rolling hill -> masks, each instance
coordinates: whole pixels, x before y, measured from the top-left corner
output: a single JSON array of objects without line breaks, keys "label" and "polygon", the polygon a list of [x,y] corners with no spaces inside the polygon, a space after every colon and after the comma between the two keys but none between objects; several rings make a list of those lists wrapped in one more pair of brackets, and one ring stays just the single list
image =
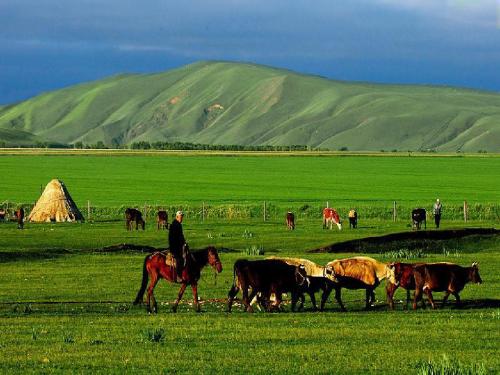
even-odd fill
[{"label": "rolling hill", "polygon": [[101,141],[108,145],[124,145],[140,141],[186,142],[212,144],[265,145],[305,145],[336,150],[342,148],[353,150],[423,150],[475,152],[481,150],[500,153],[500,94],[449,87],[371,84],[336,81],[258,65],[223,62],[199,62],[166,72],[153,74],[125,74],[42,94],[25,101],[0,108],[0,141],[5,145],[20,145],[43,141],[71,144],[78,142],[92,144]]}]

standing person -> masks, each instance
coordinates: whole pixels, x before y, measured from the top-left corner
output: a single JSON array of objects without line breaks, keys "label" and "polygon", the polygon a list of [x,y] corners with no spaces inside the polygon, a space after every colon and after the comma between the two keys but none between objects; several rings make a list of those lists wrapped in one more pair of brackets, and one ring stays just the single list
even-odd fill
[{"label": "standing person", "polygon": [[23,207],[19,207],[15,212],[15,214],[17,221],[18,225],[17,228],[19,229],[23,229],[24,221],[24,215],[25,215]]},{"label": "standing person", "polygon": [[350,228],[354,228],[354,230],[357,226],[357,214],[356,210],[352,209],[349,212],[348,217],[349,215],[349,220]]},{"label": "standing person", "polygon": [[442,205],[439,199],[436,199],[436,201],[433,207],[433,211],[436,228],[439,228],[441,217]]},{"label": "standing person", "polygon": [[176,266],[176,272],[178,277],[182,279],[182,272],[184,267],[183,250],[186,245],[186,242],[183,234],[182,223],[184,215],[182,211],[177,211],[175,218],[172,222],[169,228],[169,234],[168,238],[170,251],[175,260]]}]

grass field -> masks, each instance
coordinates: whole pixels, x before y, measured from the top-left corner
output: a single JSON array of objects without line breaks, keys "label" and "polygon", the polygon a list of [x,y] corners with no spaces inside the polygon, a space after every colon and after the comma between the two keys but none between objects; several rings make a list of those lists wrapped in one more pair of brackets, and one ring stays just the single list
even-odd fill
[{"label": "grass field", "polygon": [[[406,293],[398,289],[396,312],[387,311],[383,286],[376,290],[378,302],[372,311],[364,311],[363,291],[343,291],[343,300],[349,311],[342,314],[335,302],[329,300],[326,313],[314,313],[306,296],[306,311],[299,313],[284,312],[277,314],[260,313],[246,314],[236,307],[232,314],[225,313],[225,298],[232,282],[232,264],[253,246],[262,247],[266,255],[287,255],[305,257],[320,263],[355,254],[308,254],[307,250],[347,240],[408,230],[406,220],[362,219],[358,230],[323,231],[320,219],[299,215],[295,232],[287,231],[281,219],[246,218],[235,220],[208,219],[204,222],[187,216],[183,226],[191,247],[198,248],[212,244],[221,249],[231,249],[221,253],[224,271],[215,278],[212,270],[204,269],[200,285],[203,313],[193,313],[189,289],[177,314],[171,314],[169,305],[175,298],[178,287],[160,283],[155,292],[160,305],[159,315],[147,315],[144,308],[131,305],[140,284],[144,254],[130,251],[101,252],[102,247],[124,243],[166,247],[166,232],[148,226],[147,231],[127,232],[122,221],[102,221],[80,224],[27,224],[24,231],[17,230],[14,223],[0,223],[0,372],[87,373],[186,373],[416,373],[420,361],[440,362],[444,355],[467,365],[481,364],[491,373],[499,373],[500,311],[500,241],[497,236],[486,238],[473,237],[449,242],[425,251],[425,257],[409,261],[446,261],[467,265],[479,261],[483,285],[467,285],[461,295],[465,305],[459,310],[452,303],[440,310],[403,311],[401,302]],[[1,175],[18,186],[34,184],[34,192],[4,184],[1,199],[18,202],[37,198],[37,185],[57,176],[64,180],[77,202],[88,199],[103,203],[143,202],[149,194],[151,201],[164,199],[157,187],[168,186],[172,204],[205,200],[205,193],[223,205],[227,200],[260,201],[270,194],[278,200],[284,187],[291,182],[290,173],[296,173],[303,189],[294,189],[282,200],[333,200],[337,198],[355,201],[375,196],[374,200],[406,199],[411,203],[432,201],[437,193],[445,203],[460,203],[463,194],[476,194],[480,201],[498,203],[498,158],[419,158],[411,159],[364,157],[342,158],[174,157],[144,156],[127,158],[17,156],[0,158]],[[478,220],[467,223],[445,217],[441,225],[444,229],[468,227],[498,227],[498,220]],[[178,184],[155,177],[168,171],[164,164],[172,165],[176,172],[183,171],[187,184]],[[337,191],[324,181],[330,176],[343,182],[347,174],[355,182],[351,195],[345,184]],[[368,255],[389,262],[384,251],[376,249]],[[124,170],[132,177],[132,186],[124,189]],[[392,184],[385,184],[383,174],[392,175]],[[217,189],[199,183],[208,178]],[[453,170],[461,170],[462,180],[453,176]],[[426,188],[430,183],[440,187],[438,191]],[[369,176],[371,184],[362,183]]]}]

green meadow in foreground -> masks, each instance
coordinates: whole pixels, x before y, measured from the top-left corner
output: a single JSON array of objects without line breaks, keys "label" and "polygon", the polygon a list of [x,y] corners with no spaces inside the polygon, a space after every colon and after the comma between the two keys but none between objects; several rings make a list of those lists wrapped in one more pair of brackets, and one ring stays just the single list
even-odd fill
[{"label": "green meadow in foreground", "polygon": [[[462,239],[421,254],[411,261],[446,261],[467,265],[479,261],[483,285],[467,285],[461,295],[465,306],[457,310],[452,297],[448,306],[440,310],[403,311],[404,290],[396,292],[396,311],[387,311],[383,284],[376,291],[378,301],[372,311],[364,311],[364,292],[343,290],[343,300],[349,311],[343,314],[331,297],[325,313],[313,313],[307,296],[305,312],[291,313],[287,303],[282,314],[244,313],[237,304],[230,315],[226,313],[225,299],[232,283],[234,260],[246,256],[246,249],[256,246],[263,249],[266,255],[301,256],[322,264],[337,258],[356,255],[351,253],[313,254],[305,251],[319,244],[404,230],[403,224],[371,220],[363,222],[358,230],[330,231],[321,229],[317,221],[299,221],[295,232],[287,231],[281,222],[246,221],[193,223],[185,220],[186,237],[194,248],[214,244],[221,250],[223,272],[215,277],[214,271],[208,268],[203,271],[199,287],[203,313],[196,315],[191,305],[192,296],[189,287],[177,314],[171,313],[170,307],[179,287],[161,281],[154,292],[160,304],[158,315],[147,315],[144,306],[131,306],[140,285],[145,254],[128,251],[102,252],[100,248],[125,242],[159,247],[166,246],[166,232],[150,228],[143,232],[126,232],[121,222],[84,224],[28,225],[24,231],[17,230],[14,223],[0,225],[0,286],[0,372],[53,372],[120,373],[124,372],[271,373],[416,373],[418,365],[427,361],[440,361],[444,355],[468,365],[480,364],[493,373],[500,369],[499,359],[500,281],[497,271],[500,261],[498,237]],[[382,249],[368,255],[384,261],[392,261]],[[471,226],[492,226],[486,222],[473,222]],[[448,228],[461,224],[448,221],[442,224]],[[442,293],[435,293],[435,298],[440,300]]]},{"label": "green meadow in foreground", "polygon": [[[21,232],[12,221],[0,223],[0,373],[233,373],[280,374],[285,373],[410,374],[449,363],[497,374],[500,370],[500,273],[500,240],[498,234],[477,235],[440,241],[424,241],[416,247],[405,241],[367,248],[364,254],[388,263],[406,255],[410,262],[448,261],[465,266],[478,261],[483,285],[467,285],[460,295],[464,305],[457,309],[452,296],[444,309],[403,310],[404,290],[396,291],[396,311],[386,310],[384,283],[376,289],[377,302],[372,310],[364,312],[364,291],[346,289],[341,293],[348,312],[342,313],[331,296],[324,313],[313,312],[307,296],[304,312],[291,313],[288,298],[282,313],[244,313],[238,303],[231,314],[226,313],[226,296],[233,282],[233,263],[239,258],[260,258],[277,255],[303,257],[322,264],[337,258],[360,255],[343,251],[334,254],[308,252],[335,243],[410,230],[406,214],[394,221],[374,215],[395,200],[409,207],[421,204],[428,208],[437,196],[444,202],[442,229],[485,228],[498,227],[499,167],[498,158],[394,157],[349,157],[163,156],[143,154],[134,157],[88,156],[0,156],[0,171],[3,178],[0,201],[29,202],[38,199],[40,186],[55,176],[63,180],[83,212],[87,199],[102,207],[119,207],[123,205],[164,204],[174,208],[210,201],[231,212],[235,204],[259,206],[267,199],[279,208],[264,221],[261,215],[235,217],[210,215],[204,219],[188,209],[183,226],[191,248],[198,249],[213,244],[219,249],[224,270],[216,276],[210,267],[203,270],[199,288],[203,313],[194,313],[189,287],[176,315],[170,311],[179,286],[160,282],[155,290],[160,313],[148,316],[144,306],[131,305],[140,286],[145,253],[105,247],[127,244],[166,248],[167,231],[157,231],[152,215],[147,217],[146,231],[126,231],[121,215],[103,219],[96,217],[83,223],[27,224]],[[286,230],[283,211],[289,207],[322,206],[326,200],[333,206],[361,204],[359,229],[323,230],[320,215],[314,212],[298,211],[296,231]],[[465,199],[483,205],[478,216],[466,223],[451,207],[459,207]],[[443,293],[433,294],[440,303]],[[254,256],[255,250],[264,251],[264,255]],[[435,231],[429,218],[429,231]]]}]

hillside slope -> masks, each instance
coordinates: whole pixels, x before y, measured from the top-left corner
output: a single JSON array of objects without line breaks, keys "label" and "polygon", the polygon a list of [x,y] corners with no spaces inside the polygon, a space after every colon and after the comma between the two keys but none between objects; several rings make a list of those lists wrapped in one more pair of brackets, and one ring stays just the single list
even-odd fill
[{"label": "hillside slope", "polygon": [[162,73],[141,75],[135,74],[116,76],[43,94],[17,104],[0,107],[0,140],[8,144],[35,139],[64,143],[82,142],[91,144],[101,141],[109,145],[120,145],[140,141],[177,141],[212,144],[271,145],[289,145],[296,144],[335,149],[346,147],[350,150],[397,150],[478,151],[500,152],[500,94],[445,87],[367,84],[334,81],[314,76],[301,75],[285,70],[249,64],[221,62],[200,62]]}]

